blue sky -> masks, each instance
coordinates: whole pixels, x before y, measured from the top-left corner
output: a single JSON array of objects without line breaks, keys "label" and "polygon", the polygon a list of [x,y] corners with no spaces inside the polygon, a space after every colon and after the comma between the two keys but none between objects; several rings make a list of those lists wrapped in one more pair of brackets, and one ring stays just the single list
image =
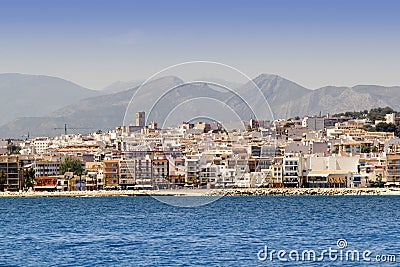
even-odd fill
[{"label": "blue sky", "polygon": [[320,1],[287,1],[283,0],[269,1],[244,1],[224,0],[202,1],[186,0],[152,1],[26,0],[0,0],[0,73],[13,72],[58,76],[96,90],[118,80],[141,80],[170,65],[193,60],[211,60],[231,65],[254,77],[261,73],[278,74],[309,88],[317,88],[327,85],[350,86],[358,84],[400,85],[399,65],[400,55],[400,1]]}]

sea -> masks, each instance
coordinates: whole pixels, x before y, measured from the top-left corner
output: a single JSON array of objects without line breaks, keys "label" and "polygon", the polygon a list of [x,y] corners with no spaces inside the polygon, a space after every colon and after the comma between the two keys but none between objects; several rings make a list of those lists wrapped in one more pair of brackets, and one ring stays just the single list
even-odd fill
[{"label": "sea", "polygon": [[372,266],[398,266],[400,262],[400,196],[306,196],[224,197],[192,207],[183,207],[175,204],[180,202],[189,203],[193,197],[177,197],[173,205],[148,196],[135,197],[120,196],[114,197],[0,198],[0,266]]}]

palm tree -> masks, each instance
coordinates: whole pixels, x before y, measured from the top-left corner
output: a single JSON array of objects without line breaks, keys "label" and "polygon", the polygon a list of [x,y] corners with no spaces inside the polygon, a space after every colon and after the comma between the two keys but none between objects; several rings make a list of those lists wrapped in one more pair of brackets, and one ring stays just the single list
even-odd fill
[{"label": "palm tree", "polygon": [[33,188],[34,185],[35,171],[32,167],[29,168],[24,170],[23,173],[23,179],[24,189],[26,190],[30,188]]},{"label": "palm tree", "polygon": [[3,171],[5,170],[0,169],[0,190],[4,192],[7,186],[7,174]]}]

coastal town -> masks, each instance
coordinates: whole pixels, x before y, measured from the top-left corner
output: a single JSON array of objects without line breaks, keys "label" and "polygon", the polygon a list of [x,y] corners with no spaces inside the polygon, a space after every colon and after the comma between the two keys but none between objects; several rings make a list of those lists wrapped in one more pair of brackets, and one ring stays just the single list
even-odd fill
[{"label": "coastal town", "polygon": [[[393,188],[400,187],[400,140],[397,136],[397,126],[400,118],[391,108],[380,108],[369,111],[320,116],[310,116],[266,121],[251,119],[242,122],[243,128],[227,131],[220,122],[183,122],[175,127],[160,129],[157,122],[145,122],[145,112],[136,112],[136,125],[117,126],[112,130],[105,132],[99,131],[86,134],[69,134],[66,124],[63,134],[53,137],[38,137],[19,140],[4,139],[0,141],[0,190],[10,192],[72,192],[179,189],[204,189],[267,188],[277,190],[289,188]],[[368,116],[374,113],[374,117]]]}]

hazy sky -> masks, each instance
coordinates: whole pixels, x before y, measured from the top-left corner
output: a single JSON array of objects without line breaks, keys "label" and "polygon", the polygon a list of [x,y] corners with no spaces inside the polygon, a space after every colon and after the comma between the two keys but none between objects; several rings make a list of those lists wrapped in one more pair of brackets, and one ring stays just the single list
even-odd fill
[{"label": "hazy sky", "polygon": [[315,88],[327,85],[344,85],[367,84],[400,85],[400,1],[349,1],[297,0],[255,1],[213,0],[192,1],[188,0],[145,1],[35,0],[0,0],[0,73],[12,72],[58,76],[96,90],[118,80],[134,80],[143,79],[170,65],[193,60],[206,60],[217,61],[234,66],[252,77],[262,73],[278,74],[309,88]]}]

